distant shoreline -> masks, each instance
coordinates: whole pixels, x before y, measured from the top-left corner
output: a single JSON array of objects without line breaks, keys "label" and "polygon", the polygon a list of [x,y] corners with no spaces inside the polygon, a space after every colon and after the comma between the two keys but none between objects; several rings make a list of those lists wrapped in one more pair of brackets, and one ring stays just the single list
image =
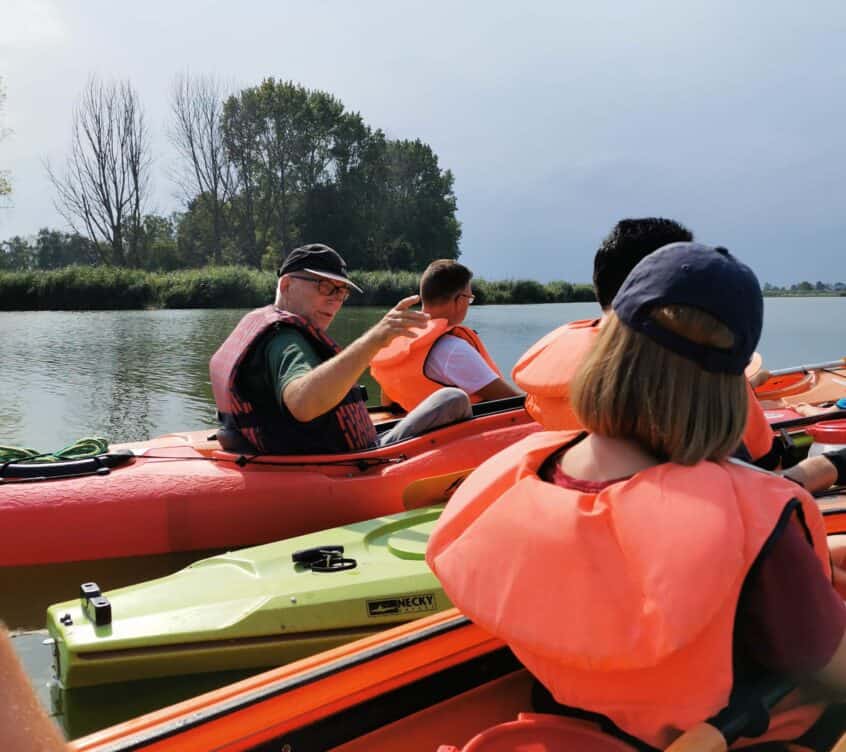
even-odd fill
[{"label": "distant shoreline", "polygon": [[[272,299],[277,277],[273,272],[235,266],[156,272],[113,267],[85,267],[78,266],[46,271],[0,271],[0,311],[192,309],[197,308],[251,308],[267,305]],[[473,284],[476,305],[531,304],[578,302],[596,302],[591,284],[560,281],[542,283],[528,279],[490,281],[475,277]],[[366,306],[389,307],[402,298],[417,292],[419,272],[390,270],[352,272],[351,277],[365,292],[351,296],[345,305],[353,307]],[[845,297],[845,290],[794,290],[768,288],[764,297]]]},{"label": "distant shoreline", "polygon": [[[212,308],[247,308],[263,306],[272,301],[276,282],[275,272],[235,266],[156,272],[104,266],[88,267],[78,266],[46,271],[0,272],[0,310],[114,310]],[[472,281],[476,305],[578,302],[593,302],[595,298],[591,285],[557,281],[543,283],[528,279],[492,281],[477,278]],[[359,271],[350,273],[351,278],[365,292],[349,296],[346,306],[393,306],[399,299],[418,292],[419,272],[405,271]]]}]

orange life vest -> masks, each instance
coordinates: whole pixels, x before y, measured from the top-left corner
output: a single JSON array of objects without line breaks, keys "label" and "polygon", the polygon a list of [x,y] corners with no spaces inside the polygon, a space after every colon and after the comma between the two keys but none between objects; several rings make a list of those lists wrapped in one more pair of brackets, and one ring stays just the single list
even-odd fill
[{"label": "orange life vest", "polygon": [[[574,430],[582,427],[570,404],[569,386],[582,363],[593,347],[600,328],[598,319],[571,321],[547,334],[522,355],[512,370],[512,378],[519,388],[526,392],[526,409],[535,420],[549,430]],[[772,448],[773,434],[756,395],[747,381],[748,400],[747,419],[742,440],[752,460],[756,461],[768,454]]]},{"label": "orange life vest", "polygon": [[[748,407],[747,408],[747,417],[742,440],[753,462],[762,458],[770,452],[773,447],[773,431],[767,419],[764,411],[750,383],[746,381]],[[769,467],[773,467],[778,463],[773,463]]]},{"label": "orange life vest", "polygon": [[[378,352],[371,362],[371,374],[380,385],[386,397],[402,406],[406,411],[410,411],[427,397],[439,389],[453,384],[442,384],[425,376],[425,364],[432,347],[443,336],[447,334],[461,338],[477,350],[489,367],[501,378],[502,374],[475,331],[465,326],[450,326],[446,319],[431,319],[415,338],[398,337]],[[470,394],[471,402],[481,402],[479,397]]]},{"label": "orange life vest", "polygon": [[[682,732],[726,706],[732,688],[733,626],[741,588],[763,545],[798,506],[826,576],[831,574],[824,523],[812,497],[794,483],[741,464],[705,462],[689,467],[666,463],[644,471],[591,495],[542,481],[537,472],[546,459],[579,435],[575,432],[545,432],[532,435],[487,460],[457,489],[430,538],[426,559],[452,601],[473,620],[507,642],[526,667],[565,705],[603,714],[624,731],[662,749]],[[766,738],[796,738],[817,719],[820,707],[797,707],[773,718]]]},{"label": "orange life vest", "polygon": [[573,430],[581,428],[580,422],[570,406],[569,386],[580,366],[594,346],[599,329],[599,319],[589,319],[570,322],[548,333],[525,352],[512,369],[512,378],[517,386],[526,392],[526,409],[535,420],[549,430]]}]

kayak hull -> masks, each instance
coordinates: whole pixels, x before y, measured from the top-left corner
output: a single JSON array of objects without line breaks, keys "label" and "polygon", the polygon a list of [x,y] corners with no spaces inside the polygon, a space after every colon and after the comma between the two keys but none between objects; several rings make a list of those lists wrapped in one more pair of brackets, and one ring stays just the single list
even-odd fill
[{"label": "kayak hull", "polygon": [[136,444],[123,445],[137,455],[129,462],[102,475],[0,484],[0,567],[8,567],[231,548],[259,544],[446,500],[464,476],[488,457],[539,428],[522,408],[511,408],[479,416],[394,445],[346,455],[248,458],[221,450],[216,441],[208,441],[203,432],[172,434]]}]

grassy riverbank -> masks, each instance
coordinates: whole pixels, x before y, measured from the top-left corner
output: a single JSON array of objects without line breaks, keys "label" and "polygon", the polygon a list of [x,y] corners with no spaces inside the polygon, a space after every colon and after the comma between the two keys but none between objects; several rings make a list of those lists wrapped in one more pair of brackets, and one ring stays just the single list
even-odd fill
[{"label": "grassy riverbank", "polygon": [[[94,310],[117,309],[257,307],[271,302],[276,279],[275,274],[243,267],[215,267],[159,273],[110,267],[86,267],[78,266],[50,271],[26,272],[0,272],[0,310]],[[474,278],[473,285],[477,304],[499,304],[592,301],[594,297],[591,285],[555,281],[545,284],[530,280],[488,281]],[[351,273],[353,280],[366,291],[363,295],[352,294],[346,305],[388,306],[405,296],[416,293],[419,275],[413,272],[369,271]]]}]

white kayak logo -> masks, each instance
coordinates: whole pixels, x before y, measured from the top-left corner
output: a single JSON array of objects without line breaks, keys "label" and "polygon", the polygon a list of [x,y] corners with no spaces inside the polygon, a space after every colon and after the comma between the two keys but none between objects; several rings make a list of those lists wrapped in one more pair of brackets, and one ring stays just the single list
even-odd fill
[{"label": "white kayak logo", "polygon": [[402,596],[367,602],[368,615],[372,617],[381,616],[423,612],[436,610],[434,593]]}]

